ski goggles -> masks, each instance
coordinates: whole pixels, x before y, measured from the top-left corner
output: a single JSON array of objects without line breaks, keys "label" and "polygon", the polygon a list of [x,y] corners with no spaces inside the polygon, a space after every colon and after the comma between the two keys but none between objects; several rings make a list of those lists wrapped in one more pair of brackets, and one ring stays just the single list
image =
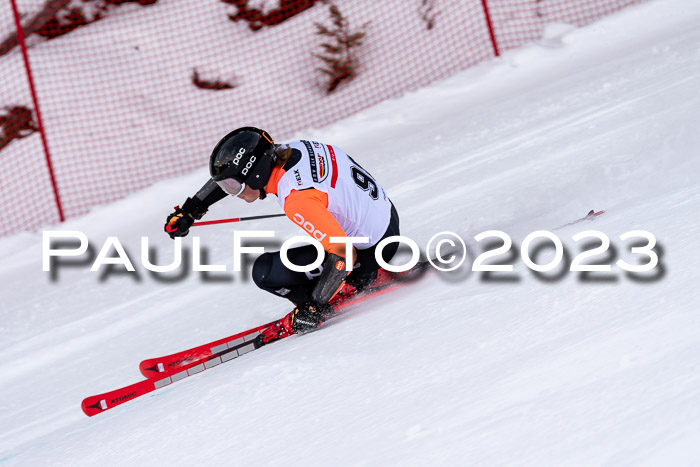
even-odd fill
[{"label": "ski goggles", "polygon": [[225,179],[216,181],[217,185],[224,191],[229,194],[233,196],[237,196],[242,193],[245,188],[245,183],[240,182],[234,178],[229,178]]}]

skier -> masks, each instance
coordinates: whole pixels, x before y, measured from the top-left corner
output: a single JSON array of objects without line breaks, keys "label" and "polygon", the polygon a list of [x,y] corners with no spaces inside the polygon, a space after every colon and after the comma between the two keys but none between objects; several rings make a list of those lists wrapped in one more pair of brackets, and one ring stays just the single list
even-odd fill
[{"label": "skier", "polygon": [[[287,217],[321,243],[325,251],[325,258],[320,269],[309,272],[294,272],[283,265],[279,252],[261,254],[254,263],[252,273],[256,285],[262,289],[291,300],[295,307],[282,322],[280,333],[300,333],[319,327],[332,313],[331,300],[342,290],[363,289],[374,281],[380,268],[375,258],[376,245],[384,238],[400,234],[398,213],[382,188],[371,175],[338,147],[313,141],[298,140],[276,145],[267,132],[253,127],[244,127],[227,134],[215,147],[210,158],[210,180],[194,195],[167,217],[165,231],[173,238],[187,235],[192,224],[206,213],[210,206],[228,195],[236,196],[250,203],[269,194],[275,194]],[[295,265],[308,265],[316,260],[318,252],[315,246],[309,244],[287,250],[288,259]],[[344,243],[330,243],[331,237],[368,237],[368,242],[355,244],[350,253]],[[387,262],[394,256],[398,245],[394,242],[382,249],[382,258]],[[354,261],[352,272],[348,273],[345,262],[351,252]]]}]

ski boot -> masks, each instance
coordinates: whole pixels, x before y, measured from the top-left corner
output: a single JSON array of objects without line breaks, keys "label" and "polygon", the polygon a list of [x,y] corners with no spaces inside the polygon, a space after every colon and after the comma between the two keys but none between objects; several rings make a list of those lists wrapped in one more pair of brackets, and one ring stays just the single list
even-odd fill
[{"label": "ski boot", "polygon": [[318,305],[309,303],[303,306],[297,307],[283,318],[273,323],[261,331],[259,336],[257,336],[255,346],[257,348],[275,341],[289,336],[295,334],[303,334],[306,332],[317,329],[327,319],[334,314],[332,305]]},{"label": "ski boot", "polygon": [[329,304],[323,305],[310,303],[304,304],[306,305],[296,307],[288,316],[292,331],[297,334],[302,334],[316,329],[321,326],[323,322],[333,314],[333,309]]}]

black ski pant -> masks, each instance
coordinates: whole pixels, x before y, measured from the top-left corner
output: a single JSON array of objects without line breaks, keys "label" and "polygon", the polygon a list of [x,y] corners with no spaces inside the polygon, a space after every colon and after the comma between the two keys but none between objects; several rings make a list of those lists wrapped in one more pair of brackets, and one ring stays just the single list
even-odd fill
[{"label": "black ski pant", "polygon": [[[296,272],[285,267],[281,260],[280,252],[264,253],[257,258],[253,266],[252,273],[253,279],[258,287],[276,295],[287,298],[296,305],[301,305],[309,301],[312,291],[322,272],[322,266],[309,272]],[[350,283],[360,283],[368,278],[380,268],[375,258],[376,245],[366,249],[356,249],[356,256],[352,271],[346,280]],[[314,245],[305,245],[287,250],[288,259],[294,264],[301,266],[313,263],[317,259],[318,251]],[[398,214],[392,203],[390,223],[382,239],[400,234]],[[389,262],[395,254],[398,248],[398,243],[394,242],[386,246],[382,251],[382,258],[385,262]]]}]

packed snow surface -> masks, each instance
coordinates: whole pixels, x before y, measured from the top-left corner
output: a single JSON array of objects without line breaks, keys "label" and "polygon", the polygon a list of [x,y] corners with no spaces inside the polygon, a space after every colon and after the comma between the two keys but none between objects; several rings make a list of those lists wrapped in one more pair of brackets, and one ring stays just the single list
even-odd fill
[{"label": "packed snow surface", "polygon": [[[658,0],[633,7],[580,30],[552,24],[545,40],[420,91],[380,105],[337,124],[296,135],[339,145],[382,182],[401,214],[401,230],[424,247],[433,234],[449,230],[463,237],[471,253],[462,268],[451,274],[434,273],[407,288],[368,300],[317,332],[269,346],[88,419],[79,409],[82,398],[139,381],[138,361],[198,345],[282,316],[291,307],[282,300],[256,289],[249,272],[232,273],[232,229],[275,230],[277,244],[301,231],[285,218],[197,228],[182,242],[188,259],[194,235],[199,236],[208,263],[226,265],[227,272],[194,273],[190,261],[174,275],[152,274],[141,265],[140,236],[148,236],[161,265],[171,260],[173,243],[162,231],[163,218],[207,179],[206,169],[161,183],[125,199],[52,228],[86,232],[93,260],[108,237],[118,236],[137,271],[129,274],[121,265],[91,273],[89,256],[63,260],[51,273],[42,271],[41,233],[1,238],[0,455],[1,465],[378,465],[698,465],[700,461],[700,291],[698,277],[700,217],[700,1]],[[535,230],[550,230],[563,241],[565,262],[549,273],[534,274],[519,255],[524,238]],[[469,268],[485,245],[473,236],[496,228],[513,238],[512,252],[494,259],[516,265],[512,273],[479,274]],[[573,235],[595,229],[610,237],[611,249],[589,261],[613,265],[611,272],[583,274],[566,270],[574,256],[601,243],[572,240]],[[638,265],[649,259],[630,250],[647,242],[641,239],[621,240],[622,233],[647,230],[657,239],[658,266],[646,273],[628,274],[614,263],[619,259]],[[207,219],[281,212],[273,198],[250,205],[230,198],[212,208]],[[591,209],[607,211],[595,220],[564,225],[584,216]],[[531,255],[542,265],[554,257],[553,248]],[[210,148],[202,148],[203,167]]]}]

